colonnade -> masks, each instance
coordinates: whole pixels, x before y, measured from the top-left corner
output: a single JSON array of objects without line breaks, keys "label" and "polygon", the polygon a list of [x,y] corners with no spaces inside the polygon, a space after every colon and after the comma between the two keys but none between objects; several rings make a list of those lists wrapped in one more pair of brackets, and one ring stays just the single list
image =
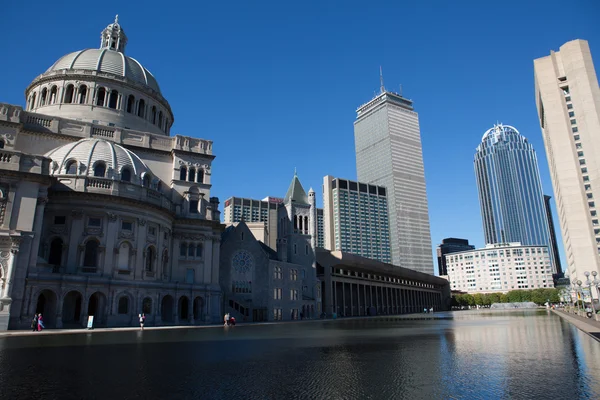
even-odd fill
[{"label": "colonnade", "polygon": [[427,288],[372,284],[368,283],[357,283],[335,280],[331,282],[331,288],[325,288],[331,290],[331,304],[327,304],[326,314],[331,314],[335,313],[339,316],[347,316],[388,315],[422,312],[426,309],[443,310],[442,293],[433,289]]}]

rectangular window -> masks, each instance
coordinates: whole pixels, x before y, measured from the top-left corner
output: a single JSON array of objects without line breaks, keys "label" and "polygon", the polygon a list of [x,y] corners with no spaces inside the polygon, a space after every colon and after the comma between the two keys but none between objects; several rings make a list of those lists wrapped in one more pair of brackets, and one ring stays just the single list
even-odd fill
[{"label": "rectangular window", "polygon": [[587,167],[583,167],[582,169],[581,167],[581,172],[583,173],[587,173],[588,171],[587,172]]},{"label": "rectangular window", "polygon": [[589,177],[587,176],[583,176],[583,180],[584,182],[588,182],[589,181]]},{"label": "rectangular window", "polygon": [[571,125],[575,125],[577,123],[576,120],[577,119],[571,119],[570,121]]},{"label": "rectangular window", "polygon": [[93,227],[100,227],[101,225],[101,218],[91,217],[88,220],[88,226]]},{"label": "rectangular window", "polygon": [[575,113],[574,115],[574,111],[571,111],[567,114],[569,114],[569,117],[574,117]]},{"label": "rectangular window", "polygon": [[578,157],[583,157],[584,155],[583,151],[578,151],[577,153]]},{"label": "rectangular window", "polygon": [[585,190],[588,191],[586,190],[591,190],[591,185],[589,184],[585,184],[584,187]]},{"label": "rectangular window", "polygon": [[[578,141],[579,139],[580,141],[580,136],[578,135],[574,135],[574,140]],[[573,129],[575,129],[574,127]]]},{"label": "rectangular window", "polygon": [[54,224],[57,225],[64,225],[66,222],[66,217],[64,216],[55,216],[54,219]]},{"label": "rectangular window", "polygon": [[133,229],[133,223],[131,222],[126,221],[122,221],[122,225],[121,228],[123,231],[127,231],[131,232]]},{"label": "rectangular window", "polygon": [[592,193],[587,193],[586,195],[588,199],[592,199],[593,197]]},{"label": "rectangular window", "polygon": [[[573,127],[572,130],[573,133],[577,133],[578,131],[578,127]],[[578,135],[575,140],[579,140],[579,139]]]},{"label": "rectangular window", "polygon": [[579,162],[580,165],[586,165],[585,159],[580,159]]},{"label": "rectangular window", "polygon": [[592,201],[593,202],[588,202],[589,207],[595,207],[595,203]]},{"label": "rectangular window", "polygon": [[194,274],[194,269],[188,268],[186,271],[186,283],[191,284],[195,283],[194,282],[194,278],[195,272]]},{"label": "rectangular window", "polygon": [[567,104],[567,109],[573,109],[573,105],[571,104]]},{"label": "rectangular window", "polygon": [[582,148],[582,144],[580,143],[576,143],[576,149],[581,149]]},{"label": "rectangular window", "polygon": [[190,200],[189,205],[189,212],[192,214],[197,214],[198,212],[198,201],[196,200]]},{"label": "rectangular window", "polygon": [[280,288],[274,288],[274,299],[277,300],[281,300],[282,296],[282,289]]},{"label": "rectangular window", "polygon": [[565,99],[565,101],[569,102],[570,100],[571,102],[571,97],[570,96],[566,96]]},{"label": "rectangular window", "polygon": [[148,226],[148,231],[149,235],[154,236],[156,235],[156,227],[154,227],[150,226],[149,228]]}]

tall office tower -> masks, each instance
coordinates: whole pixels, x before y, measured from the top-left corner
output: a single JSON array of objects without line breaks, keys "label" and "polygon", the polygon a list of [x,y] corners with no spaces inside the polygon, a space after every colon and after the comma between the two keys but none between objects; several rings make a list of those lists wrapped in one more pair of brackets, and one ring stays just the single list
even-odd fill
[{"label": "tall office tower", "polygon": [[[239,223],[242,219],[249,224],[250,229],[255,235],[258,231],[254,223],[264,222],[264,235],[258,235],[257,240],[262,241],[271,248],[277,252],[277,230],[278,226],[277,221],[277,209],[278,205],[283,203],[284,199],[275,197],[267,197],[261,200],[235,197],[230,197],[225,201],[224,210],[224,222],[227,224]],[[323,209],[317,209],[317,247],[324,247],[323,216]]]},{"label": "tall office tower", "polygon": [[484,234],[487,244],[518,242],[525,246],[536,245],[550,246],[550,236],[536,154],[531,144],[512,126],[499,124],[486,131],[475,153],[474,164],[480,202]]},{"label": "tall office tower", "polygon": [[572,283],[581,280],[585,287],[586,277],[585,272],[600,272],[600,225],[595,202],[600,200],[600,90],[589,47],[586,40],[574,40],[563,45],[558,52],[551,51],[550,55],[534,60],[535,90],[535,98],[554,190],[567,263],[566,272]]},{"label": "tall office tower", "polygon": [[444,255],[453,253],[467,251],[475,249],[475,246],[469,244],[469,241],[465,239],[451,238],[446,238],[442,240],[442,243],[437,247],[438,269],[439,276],[448,276],[446,256]]},{"label": "tall office tower", "polygon": [[554,260],[555,265],[556,273],[563,273],[560,259],[559,254],[555,228],[551,210],[551,196],[547,195],[544,195],[545,209],[548,221],[549,226],[550,240],[550,246],[549,251],[552,256]]},{"label": "tall office tower", "polygon": [[342,251],[351,253],[386,263],[391,261],[388,212],[388,203],[386,193],[386,188],[382,187],[333,177],[328,175],[324,177],[323,190],[324,204],[325,248],[329,250]]},{"label": "tall office tower", "polygon": [[357,118],[354,124],[357,175],[358,181],[386,188],[389,207],[390,237],[393,264],[433,275],[433,262],[426,188],[418,115],[414,110],[412,101],[404,98],[399,94],[387,91],[381,84],[381,94],[357,109]]}]

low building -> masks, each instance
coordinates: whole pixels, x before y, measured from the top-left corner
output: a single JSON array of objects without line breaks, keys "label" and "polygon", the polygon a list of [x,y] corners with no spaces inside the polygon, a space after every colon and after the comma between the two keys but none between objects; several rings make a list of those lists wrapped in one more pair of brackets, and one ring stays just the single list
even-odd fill
[{"label": "low building", "polygon": [[321,291],[323,310],[329,317],[335,313],[339,316],[388,315],[421,312],[426,308],[433,308],[437,311],[450,309],[450,286],[447,280],[439,277],[343,252],[317,249],[317,276],[321,282]]},{"label": "low building", "polygon": [[453,291],[458,290],[470,293],[483,293],[500,292],[505,293],[511,290],[523,289],[554,288],[552,263],[546,246],[524,246],[519,243],[505,243],[503,244],[489,244],[484,248],[454,253],[446,255],[448,278]]},{"label": "low building", "polygon": [[437,248],[438,270],[439,276],[447,276],[446,254],[458,252],[471,250],[475,249],[475,246],[469,244],[469,241],[466,239],[452,238],[444,238],[442,242]]}]

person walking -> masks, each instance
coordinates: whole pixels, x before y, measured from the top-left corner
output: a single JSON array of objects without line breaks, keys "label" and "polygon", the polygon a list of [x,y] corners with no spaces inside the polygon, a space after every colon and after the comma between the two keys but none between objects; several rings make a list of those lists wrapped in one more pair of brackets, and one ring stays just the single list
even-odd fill
[{"label": "person walking", "polygon": [[31,324],[32,331],[34,332],[38,330],[38,314],[36,313],[33,318]]},{"label": "person walking", "polygon": [[39,313],[38,316],[38,323],[37,325],[38,331],[41,331],[46,328],[45,327],[43,323],[43,318],[41,313]]},{"label": "person walking", "polygon": [[139,315],[139,321],[141,329],[142,330],[144,329],[144,325],[145,321],[146,318],[144,313],[140,314]]}]

